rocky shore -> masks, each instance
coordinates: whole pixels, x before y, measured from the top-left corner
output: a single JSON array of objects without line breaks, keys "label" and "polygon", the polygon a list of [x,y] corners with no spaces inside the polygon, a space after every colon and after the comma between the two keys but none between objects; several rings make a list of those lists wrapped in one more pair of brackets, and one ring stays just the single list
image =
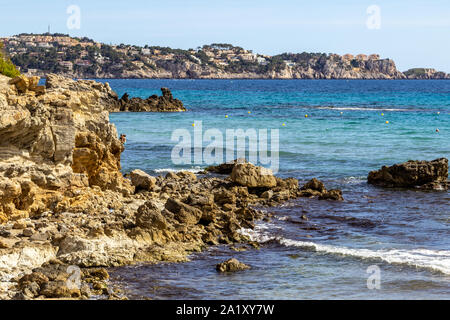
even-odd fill
[{"label": "rocky shore", "polygon": [[390,167],[384,166],[379,170],[370,172],[368,176],[368,183],[371,184],[383,187],[396,188],[412,188],[426,190],[447,190],[449,185],[448,181],[448,159],[444,158],[441,158],[430,161],[417,161],[411,160],[400,164],[396,164]]},{"label": "rocky shore", "polygon": [[296,179],[280,179],[267,170],[242,161],[237,161],[227,165],[228,173],[218,177],[207,174],[199,176],[189,172],[169,173],[164,177],[153,177],[140,170],[134,170],[125,178],[120,171],[120,157],[124,147],[117,137],[116,127],[109,122],[108,110],[117,103],[117,97],[108,85],[90,81],[76,81],[49,74],[45,87],[35,88],[35,82],[25,78],[13,80],[0,75],[0,133],[2,137],[0,159],[0,299],[87,298],[91,297],[116,299],[122,296],[107,286],[108,273],[105,267],[117,266],[140,262],[155,263],[161,261],[179,262],[187,260],[190,253],[202,250],[210,245],[239,243],[252,247],[259,246],[238,231],[242,228],[253,228],[255,221],[264,217],[255,207],[273,206],[287,200],[302,196],[341,200],[342,196],[339,190],[327,191],[320,181],[315,180],[300,188]]},{"label": "rocky shore", "polygon": [[[153,177],[141,170],[134,170],[125,176],[121,172],[120,156],[125,148],[118,138],[116,127],[109,122],[109,112],[119,100],[109,85],[85,80],[75,81],[55,75],[49,75],[45,86],[37,87],[38,79],[21,78],[13,80],[0,76],[0,206],[0,299],[118,299],[123,298],[121,292],[109,286],[107,268],[141,262],[150,263],[187,261],[190,254],[218,244],[233,245],[238,243],[251,249],[259,246],[239,231],[243,228],[253,228],[256,221],[268,217],[258,208],[274,206],[298,197],[317,198],[311,201],[343,201],[342,191],[336,189],[328,190],[320,180],[312,179],[301,187],[295,178],[282,179],[273,175],[269,170],[241,160],[207,168],[203,174],[196,175],[190,172],[169,173],[165,176]],[[445,158],[429,162],[410,162],[371,173],[368,182],[384,186],[394,186],[392,181],[424,186],[448,181],[448,162]],[[219,272],[226,272],[248,269],[235,259],[216,267]]]}]

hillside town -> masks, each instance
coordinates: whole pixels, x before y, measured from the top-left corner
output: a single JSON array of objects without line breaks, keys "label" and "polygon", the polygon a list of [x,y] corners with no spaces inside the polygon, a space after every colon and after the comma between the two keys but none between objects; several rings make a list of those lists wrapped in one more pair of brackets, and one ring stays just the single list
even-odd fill
[{"label": "hillside town", "polygon": [[298,54],[288,53],[272,56],[257,54],[237,46],[217,43],[187,50],[156,46],[116,45],[103,44],[87,38],[75,38],[68,35],[46,33],[48,34],[21,34],[0,39],[6,53],[21,72],[31,76],[35,75],[44,76],[49,73],[63,74],[75,78],[273,78],[290,79],[301,78],[332,79],[336,78],[353,79],[383,79],[426,78],[449,78],[447,74],[430,69],[415,69],[406,74],[397,70],[393,61],[389,59],[381,59],[378,54],[346,54],[302,53]]}]

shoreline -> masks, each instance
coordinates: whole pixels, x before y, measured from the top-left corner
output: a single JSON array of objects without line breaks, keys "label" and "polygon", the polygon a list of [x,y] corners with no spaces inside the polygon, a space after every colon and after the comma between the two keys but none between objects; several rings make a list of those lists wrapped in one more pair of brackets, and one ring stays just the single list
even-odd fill
[{"label": "shoreline", "polygon": [[[125,146],[118,140],[116,127],[109,122],[109,110],[117,101],[117,96],[107,84],[84,80],[76,81],[50,74],[44,88],[34,87],[39,78],[11,84],[7,78],[0,77],[1,133],[5,135],[3,148],[6,152],[0,159],[0,190],[3,196],[0,207],[0,297],[10,299],[87,298],[100,294],[114,300],[122,297],[107,286],[108,273],[105,268],[143,262],[149,263],[186,261],[188,255],[218,244],[237,245],[257,249],[258,243],[238,232],[243,228],[252,229],[257,221],[269,217],[254,208],[261,206],[273,207],[292,199],[304,197],[320,200],[343,200],[341,190],[327,190],[323,183],[314,178],[301,188],[296,178],[281,179],[270,174],[262,174],[262,169],[243,161],[237,161],[207,169],[221,176],[213,176],[185,171],[168,173],[164,176],[153,177],[140,170],[133,170],[127,177],[122,176],[120,158]],[[70,285],[74,270],[78,281],[76,286]],[[383,183],[382,177],[374,179],[375,183]],[[431,165],[444,165],[443,160]]]}]

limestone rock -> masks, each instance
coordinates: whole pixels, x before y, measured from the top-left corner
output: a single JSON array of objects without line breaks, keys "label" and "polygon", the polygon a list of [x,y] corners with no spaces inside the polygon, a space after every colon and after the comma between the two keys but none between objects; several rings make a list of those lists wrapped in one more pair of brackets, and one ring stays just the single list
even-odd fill
[{"label": "limestone rock", "polygon": [[130,177],[132,185],[136,187],[136,191],[141,190],[152,190],[155,185],[156,181],[156,178],[151,176],[143,171],[138,169],[135,170],[134,170],[130,173]]},{"label": "limestone rock", "polygon": [[194,225],[198,223],[202,216],[201,210],[186,204],[178,200],[173,199],[169,198],[165,204],[165,208],[169,211],[175,214],[175,218],[180,222],[189,225]]},{"label": "limestone rock", "polygon": [[252,188],[255,187],[264,187],[268,188],[277,186],[277,182],[271,170],[263,167],[259,167],[252,165],[254,164],[246,163],[243,164],[239,163],[234,166],[232,171],[231,176],[232,181],[241,185]]},{"label": "limestone rock", "polygon": [[221,174],[231,174],[234,167],[237,163],[247,163],[246,159],[241,158],[232,161],[221,164],[214,166],[210,166],[205,169],[205,171],[210,172]]}]

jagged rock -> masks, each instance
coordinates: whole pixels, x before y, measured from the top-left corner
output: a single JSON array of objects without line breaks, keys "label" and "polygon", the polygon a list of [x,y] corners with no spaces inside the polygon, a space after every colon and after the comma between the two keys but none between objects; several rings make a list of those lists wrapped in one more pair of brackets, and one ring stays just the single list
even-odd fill
[{"label": "jagged rock", "polygon": [[151,176],[143,171],[138,169],[135,170],[134,170],[130,173],[130,177],[132,185],[136,187],[136,191],[141,190],[152,190],[155,185],[156,181],[156,178]]},{"label": "jagged rock", "polygon": [[145,99],[137,97],[129,98],[129,96],[126,92],[119,101],[117,107],[109,111],[117,112],[119,111],[138,112],[177,112],[186,111],[186,109],[181,101],[173,98],[171,91],[167,88],[161,88],[162,96],[153,95]]},{"label": "jagged rock", "polygon": [[247,163],[246,159],[241,158],[232,161],[217,165],[218,166],[210,166],[205,169],[205,171],[210,172],[221,174],[231,174],[234,167],[237,163]]},{"label": "jagged rock", "polygon": [[324,183],[315,178],[311,179],[311,180],[301,187],[301,190],[310,190],[317,191],[320,193],[326,192],[326,189]]},{"label": "jagged rock", "polygon": [[323,182],[315,178],[313,178],[301,187],[299,195],[303,197],[314,197],[318,196],[318,200],[331,200],[342,201],[343,199],[341,190],[335,189],[327,190]]},{"label": "jagged rock", "polygon": [[157,206],[151,201],[147,201],[141,206],[139,208],[136,215],[136,226],[147,229],[154,228],[161,230],[164,230],[168,228],[168,223]]},{"label": "jagged rock", "polygon": [[440,158],[432,161],[415,161],[411,160],[400,164],[396,164],[390,167],[384,166],[379,170],[370,172],[368,176],[368,183],[379,186],[384,187],[419,188],[421,189],[448,190],[448,159],[444,158]]},{"label": "jagged rock", "polygon": [[224,262],[220,263],[216,265],[216,270],[219,272],[233,272],[245,270],[250,269],[251,267],[245,264],[240,262],[236,259],[232,258]]},{"label": "jagged rock", "polygon": [[252,164],[248,163],[239,163],[234,166],[232,170],[231,177],[232,181],[241,185],[252,188],[261,187],[266,187],[268,188],[277,186],[277,181],[273,174],[271,170],[263,167],[257,167]]},{"label": "jagged rock", "polygon": [[331,200],[340,201],[344,200],[342,195],[342,191],[337,189],[332,189],[327,191],[326,191],[321,194],[318,199],[321,200]]},{"label": "jagged rock", "polygon": [[175,199],[169,198],[165,204],[165,208],[169,211],[175,214],[175,217],[179,222],[184,223],[189,225],[198,223],[202,216],[202,212],[198,209]]}]

